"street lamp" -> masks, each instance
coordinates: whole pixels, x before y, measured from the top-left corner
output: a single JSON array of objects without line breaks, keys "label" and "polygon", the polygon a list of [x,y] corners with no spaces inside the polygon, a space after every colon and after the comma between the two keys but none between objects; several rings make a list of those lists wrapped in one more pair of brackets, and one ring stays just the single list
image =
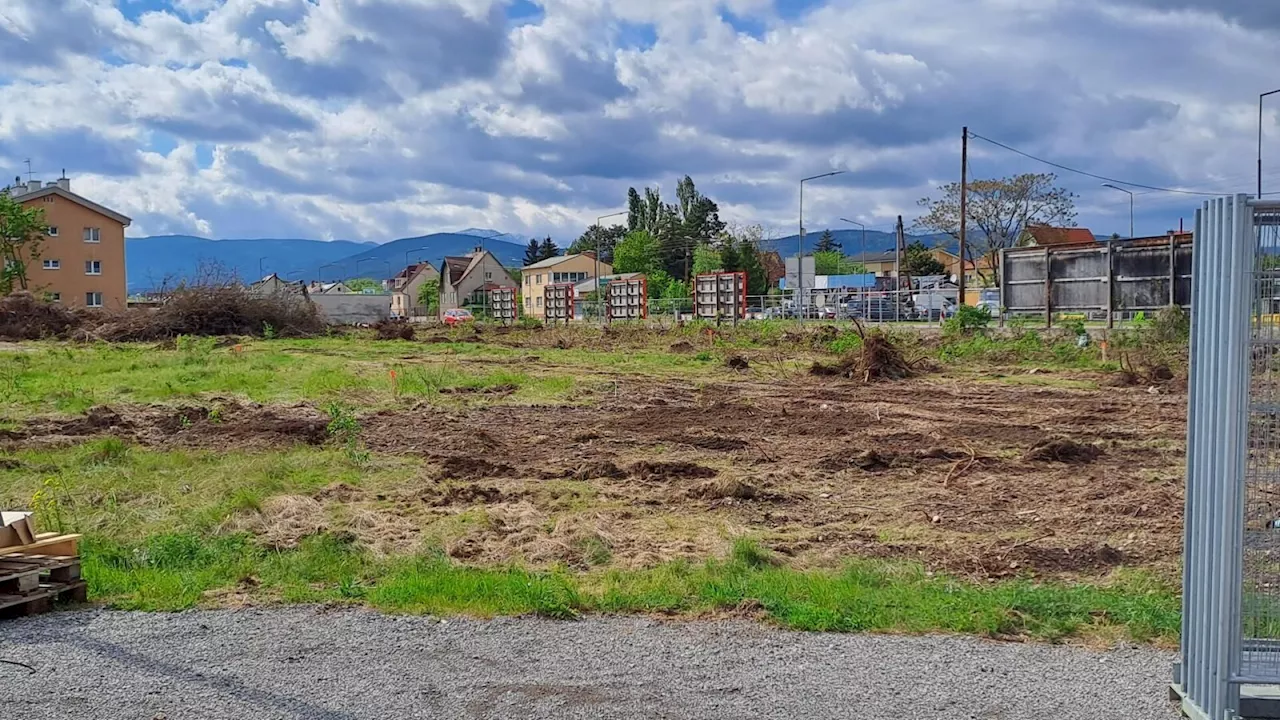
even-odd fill
[{"label": "street lamp", "polygon": [[1101,186],[1129,194],[1130,214],[1130,229],[1129,238],[1133,240],[1134,234],[1134,192],[1110,183],[1105,183]]},{"label": "street lamp", "polygon": [[270,256],[265,256],[258,259],[259,265],[259,274],[260,278],[265,277],[264,264],[264,260],[270,259]]},{"label": "street lamp", "polygon": [[318,269],[317,272],[319,282],[323,283],[324,279],[323,276],[323,270],[327,267],[332,267],[337,265],[340,263],[335,262],[333,263],[322,264]]},{"label": "street lamp", "polygon": [[600,286],[600,240],[604,230],[602,222],[605,219],[629,214],[629,211],[620,211],[604,215],[598,217],[596,225],[597,231],[594,256],[594,285],[596,292],[596,299],[597,311],[601,309]]},{"label": "street lamp", "polygon": [[[840,220],[847,223],[859,226],[862,232],[862,249],[861,254],[865,272],[866,269],[866,256],[867,252],[866,247],[866,227],[863,223],[853,220],[841,217]],[[864,316],[869,316],[869,296],[863,287],[864,307]]]},{"label": "street lamp", "polygon": [[1279,89],[1260,94],[1259,99],[1257,167],[1257,196],[1260,200],[1262,196],[1262,158],[1263,120],[1263,99],[1268,96],[1280,93]]},{"label": "street lamp", "polygon": [[411,249],[405,252],[405,263],[406,269],[410,263],[409,262],[409,257],[410,253],[415,252],[422,250],[431,249],[425,246]]},{"label": "street lamp", "polygon": [[847,171],[834,171],[800,179],[799,214],[799,229],[797,263],[797,313],[800,319],[803,320],[803,263],[804,247],[803,196],[804,182],[843,174]]}]

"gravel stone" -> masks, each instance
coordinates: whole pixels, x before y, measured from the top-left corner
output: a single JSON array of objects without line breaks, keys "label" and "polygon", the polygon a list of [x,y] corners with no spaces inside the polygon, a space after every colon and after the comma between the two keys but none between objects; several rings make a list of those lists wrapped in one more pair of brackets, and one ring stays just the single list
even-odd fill
[{"label": "gravel stone", "polygon": [[0,623],[0,658],[29,664],[35,671],[0,663],[0,704],[5,716],[27,720],[293,719],[508,718],[836,719],[1082,719],[1171,720],[1180,716],[1166,695],[1172,654],[1144,647],[1099,651],[1031,643],[1001,643],[962,637],[916,637],[791,632],[748,622],[662,622],[641,618],[590,618],[574,622],[524,618],[485,621],[385,615],[365,610],[298,607],[157,614],[93,610],[56,613]]}]

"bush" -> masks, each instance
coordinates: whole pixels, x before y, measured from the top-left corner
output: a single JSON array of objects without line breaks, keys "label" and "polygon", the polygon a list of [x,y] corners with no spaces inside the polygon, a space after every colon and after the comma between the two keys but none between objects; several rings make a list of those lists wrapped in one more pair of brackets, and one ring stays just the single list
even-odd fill
[{"label": "bush", "polygon": [[962,305],[957,308],[956,313],[953,317],[946,320],[943,326],[944,334],[953,335],[968,335],[986,329],[992,320],[991,314],[988,308]]}]

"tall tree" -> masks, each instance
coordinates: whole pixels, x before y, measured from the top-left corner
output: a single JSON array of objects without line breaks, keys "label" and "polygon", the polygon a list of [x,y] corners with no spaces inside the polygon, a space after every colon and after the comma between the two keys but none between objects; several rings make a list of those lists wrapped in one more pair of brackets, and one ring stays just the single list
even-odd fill
[{"label": "tall tree", "polygon": [[661,269],[660,249],[657,241],[648,231],[638,230],[629,233],[615,246],[613,267],[616,273],[643,273],[650,276]]},{"label": "tall tree", "polygon": [[539,260],[545,260],[555,257],[560,254],[560,249],[552,239],[548,235],[541,243],[539,247]]},{"label": "tall tree", "polygon": [[726,271],[735,272],[743,270],[742,263],[742,256],[740,250],[740,246],[736,239],[729,239],[723,246],[720,252],[721,265]]},{"label": "tall tree", "polygon": [[721,252],[706,244],[701,244],[693,250],[691,275],[695,275],[710,273],[728,269],[723,264]]},{"label": "tall tree", "polygon": [[43,210],[39,208],[28,208],[17,202],[6,192],[0,192],[0,265],[0,295],[7,294],[15,290],[29,290],[28,263],[38,260],[46,228]]},{"label": "tall tree", "polygon": [[602,262],[612,263],[614,247],[628,232],[624,226],[614,225],[606,228],[593,224],[577,239],[573,243],[569,249],[570,253],[594,252],[599,248],[599,257]]},{"label": "tall tree", "polygon": [[866,272],[866,266],[854,260],[838,251],[814,252],[815,266],[815,272],[819,275],[838,275],[861,274]]},{"label": "tall tree", "polygon": [[527,266],[542,260],[541,250],[541,246],[538,240],[535,238],[530,240],[526,247],[523,260],[523,264]]},{"label": "tall tree", "polygon": [[739,240],[738,247],[738,253],[740,258],[739,269],[747,273],[748,295],[755,296],[764,296],[768,291],[768,280],[766,271],[762,263],[760,253],[754,244],[746,240]]},{"label": "tall tree", "polygon": [[829,229],[823,231],[819,239],[814,247],[814,252],[829,252],[841,250],[841,245],[835,241],[833,234]]},{"label": "tall tree", "polygon": [[919,240],[915,240],[907,246],[903,255],[901,271],[905,274],[911,276],[922,276],[941,275],[946,273],[946,267],[941,261],[937,259],[926,245]]},{"label": "tall tree", "polygon": [[663,248],[663,261],[665,269],[674,277],[688,279],[691,269],[693,252],[698,245],[709,242],[720,236],[727,225],[719,219],[717,203],[698,192],[692,178],[686,175],[677,185],[677,203],[668,207],[664,225],[659,235]]},{"label": "tall tree", "polygon": [[627,232],[633,232],[642,228],[643,221],[645,214],[645,204],[635,187],[628,188],[628,213]]},{"label": "tall tree", "polygon": [[[968,227],[966,247],[960,249],[964,259],[974,263],[977,272],[987,286],[998,286],[1000,282],[998,264],[995,260],[1000,250],[1017,245],[1026,227],[1031,224],[1042,224],[1062,227],[1074,227],[1075,221],[1074,194],[1056,185],[1056,176],[1052,174],[1021,174],[1012,177],[971,181],[968,186],[967,211]],[[939,188],[939,197],[921,199],[918,203],[925,213],[915,221],[913,228],[948,234],[959,242],[960,211],[959,207],[960,183],[950,183]]]}]

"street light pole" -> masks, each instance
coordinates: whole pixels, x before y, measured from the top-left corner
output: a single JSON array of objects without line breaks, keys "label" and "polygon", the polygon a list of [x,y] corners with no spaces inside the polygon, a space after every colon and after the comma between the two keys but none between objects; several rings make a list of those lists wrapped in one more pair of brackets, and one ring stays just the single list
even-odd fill
[{"label": "street light pole", "polygon": [[598,217],[596,225],[597,231],[594,253],[594,283],[596,299],[597,312],[601,315],[603,321],[603,313],[600,312],[601,307],[600,286],[600,240],[604,230],[603,224],[603,220],[609,218],[629,214],[629,211],[620,211],[603,215]]},{"label": "street light pole", "polygon": [[797,281],[796,296],[797,314],[800,320],[804,320],[803,269],[804,241],[803,198],[804,182],[843,174],[847,171],[834,171],[826,173],[803,178],[800,181],[799,212],[799,228],[797,262]]},{"label": "street light pole", "polygon": [[[862,248],[861,252],[862,262],[864,266],[864,273],[866,270],[866,238],[866,227],[863,223],[853,220],[841,217],[840,220],[847,223],[859,226],[862,232]],[[861,288],[864,301],[864,317],[869,316],[869,296],[866,292],[866,288]]]},{"label": "street light pole", "polygon": [[265,272],[263,263],[265,259],[269,259],[269,256],[265,256],[258,259],[259,263],[259,274],[260,278],[265,276],[264,274]]},{"label": "street light pole", "polygon": [[1131,240],[1134,236],[1134,192],[1110,183],[1106,183],[1102,186],[1108,188],[1123,192],[1129,195],[1130,211],[1130,230],[1129,237]]},{"label": "street light pole", "polygon": [[1263,93],[1259,95],[1257,165],[1257,198],[1261,200],[1262,194],[1262,167],[1263,163],[1262,158],[1263,124],[1263,99],[1268,96],[1280,93],[1280,89],[1275,90]]}]

